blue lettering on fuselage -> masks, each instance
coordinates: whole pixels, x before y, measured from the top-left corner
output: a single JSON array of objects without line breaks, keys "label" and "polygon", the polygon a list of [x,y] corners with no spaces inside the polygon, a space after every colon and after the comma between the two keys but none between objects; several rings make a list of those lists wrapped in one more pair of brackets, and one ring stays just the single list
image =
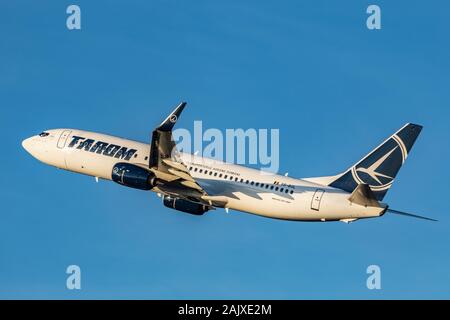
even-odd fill
[{"label": "blue lettering on fuselage", "polygon": [[137,151],[136,149],[129,149],[125,147],[120,146],[101,141],[96,141],[92,139],[87,139],[83,137],[77,136],[72,136],[72,140],[68,146],[70,148],[76,147],[77,149],[99,154],[107,156],[125,160],[129,160]]}]

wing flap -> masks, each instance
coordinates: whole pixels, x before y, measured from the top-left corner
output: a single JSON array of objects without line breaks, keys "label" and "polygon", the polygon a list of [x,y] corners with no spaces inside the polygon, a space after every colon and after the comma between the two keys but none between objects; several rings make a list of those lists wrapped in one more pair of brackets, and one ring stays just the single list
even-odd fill
[{"label": "wing flap", "polygon": [[163,159],[162,162],[170,167],[179,171],[181,171],[185,173],[189,174],[189,172],[186,166],[183,164],[179,162],[172,161],[171,159]]},{"label": "wing flap", "polygon": [[191,175],[181,171],[175,169],[169,168],[168,167],[168,171],[172,174],[176,176],[181,178],[181,179],[193,182],[195,181],[192,177]]},{"label": "wing flap", "polygon": [[199,191],[203,191],[203,189],[195,182],[184,180],[179,182],[181,183],[181,184],[189,188],[195,189]]},{"label": "wing flap", "polygon": [[202,196],[201,198],[204,200],[208,201],[209,204],[214,206],[217,207],[225,208],[228,203],[228,199],[226,197],[222,196]]}]

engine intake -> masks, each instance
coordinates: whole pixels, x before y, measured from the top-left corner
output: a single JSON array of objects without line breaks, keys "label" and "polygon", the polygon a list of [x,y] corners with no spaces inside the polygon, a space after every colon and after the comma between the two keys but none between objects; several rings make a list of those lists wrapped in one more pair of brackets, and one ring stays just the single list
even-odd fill
[{"label": "engine intake", "polygon": [[135,165],[128,163],[118,163],[114,165],[112,172],[112,180],[122,185],[133,188],[144,190],[148,190],[152,189],[155,185],[156,178],[153,173],[145,169]]},{"label": "engine intake", "polygon": [[163,195],[163,204],[167,207],[180,211],[195,215],[202,215],[210,209],[207,206],[182,199],[165,195],[164,197]]}]

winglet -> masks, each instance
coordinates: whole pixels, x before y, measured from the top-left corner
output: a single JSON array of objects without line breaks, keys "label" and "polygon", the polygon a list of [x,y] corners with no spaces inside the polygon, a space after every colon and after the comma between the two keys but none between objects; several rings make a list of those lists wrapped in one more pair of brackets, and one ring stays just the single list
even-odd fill
[{"label": "winglet", "polygon": [[172,112],[156,129],[157,130],[165,132],[168,132],[172,130],[175,124],[178,120],[181,113],[186,105],[186,102],[181,102]]}]

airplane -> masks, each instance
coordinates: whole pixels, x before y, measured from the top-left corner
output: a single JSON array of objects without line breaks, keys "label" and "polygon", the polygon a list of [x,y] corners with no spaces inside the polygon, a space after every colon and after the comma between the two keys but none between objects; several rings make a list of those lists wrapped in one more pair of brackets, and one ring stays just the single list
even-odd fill
[{"label": "airplane", "polygon": [[176,107],[152,133],[150,143],[144,143],[99,133],[68,128],[47,130],[22,141],[23,148],[35,158],[46,164],[62,169],[107,180],[111,180],[123,186],[157,193],[166,207],[194,215],[202,215],[209,211],[219,208],[236,210],[270,218],[297,221],[315,221],[319,222],[338,221],[348,223],[361,219],[380,217],[387,212],[433,221],[437,220],[426,217],[391,209],[382,200],[392,185],[399,170],[405,161],[422,129],[420,125],[408,123],[401,128],[358,162],[340,174],[329,176],[298,179],[282,175],[274,175],[263,174],[258,170],[178,151],[172,136],[172,131],[186,105],[185,101]]}]

